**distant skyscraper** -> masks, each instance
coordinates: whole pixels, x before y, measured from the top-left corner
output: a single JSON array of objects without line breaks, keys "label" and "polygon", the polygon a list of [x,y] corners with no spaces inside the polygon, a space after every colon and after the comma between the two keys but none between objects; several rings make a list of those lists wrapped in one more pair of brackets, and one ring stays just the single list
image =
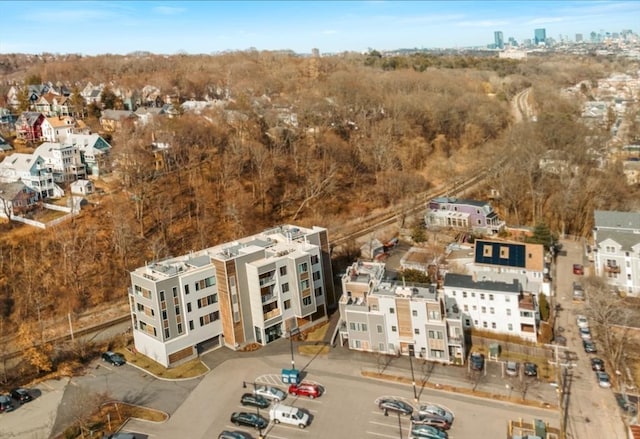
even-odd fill
[{"label": "distant skyscraper", "polygon": [[545,43],[546,39],[546,29],[542,28],[540,29],[535,29],[534,34],[534,39],[535,45],[537,45]]},{"label": "distant skyscraper", "polygon": [[504,41],[503,32],[499,31],[495,31],[494,34],[494,43],[496,48],[499,49],[504,49]]},{"label": "distant skyscraper", "polygon": [[577,33],[575,36],[575,41],[578,43],[583,41],[583,35],[581,33]]}]

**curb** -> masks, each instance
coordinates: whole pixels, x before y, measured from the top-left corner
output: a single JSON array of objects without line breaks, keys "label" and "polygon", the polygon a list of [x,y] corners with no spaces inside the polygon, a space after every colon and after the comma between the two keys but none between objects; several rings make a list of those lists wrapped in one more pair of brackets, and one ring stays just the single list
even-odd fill
[{"label": "curb", "polygon": [[208,371],[198,376],[183,378],[166,378],[158,376],[141,367],[134,364],[128,361],[127,360],[126,364],[139,370],[154,378],[162,381],[173,382],[177,382],[193,380],[201,378],[205,376],[211,372],[211,369],[207,365],[207,364],[201,361],[201,362]]}]

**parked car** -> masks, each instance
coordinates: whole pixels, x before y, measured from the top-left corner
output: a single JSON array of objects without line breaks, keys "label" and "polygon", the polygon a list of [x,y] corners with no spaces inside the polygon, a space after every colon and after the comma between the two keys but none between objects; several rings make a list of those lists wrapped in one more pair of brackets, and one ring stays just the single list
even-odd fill
[{"label": "parked car", "polygon": [[513,377],[518,376],[519,372],[519,363],[518,363],[514,361],[508,361],[506,362],[505,371],[506,375],[511,376]]},{"label": "parked car", "polygon": [[267,427],[268,421],[262,416],[254,413],[242,412],[234,412],[231,416],[230,421],[237,426],[241,425],[255,428],[256,429],[262,429]]},{"label": "parked car", "polygon": [[241,398],[241,404],[244,406],[251,406],[260,408],[264,409],[268,407],[270,403],[269,400],[262,396],[250,393],[244,393]]},{"label": "parked car", "polygon": [[622,394],[616,394],[616,400],[620,408],[624,411],[632,415],[634,415],[637,413],[637,409],[636,404],[632,403],[634,402],[629,401],[628,397]]},{"label": "parked car", "polygon": [[286,393],[280,389],[276,387],[264,385],[255,387],[254,394],[259,395],[263,397],[276,402],[280,402],[286,398]]},{"label": "parked car", "polygon": [[481,353],[476,352],[472,352],[469,357],[470,367],[473,370],[483,370],[484,366],[484,361],[485,359],[483,354]]},{"label": "parked car", "polygon": [[448,434],[444,431],[431,426],[425,425],[414,425],[411,429],[411,436],[416,438],[425,439],[448,439]]},{"label": "parked car", "polygon": [[529,362],[525,362],[527,363],[524,363],[524,375],[532,377],[536,377],[538,373],[538,368],[537,364]]},{"label": "parked car", "polygon": [[573,264],[573,274],[578,275],[583,275],[584,273],[584,268],[582,264]]},{"label": "parked car", "polygon": [[553,340],[553,343],[562,346],[566,346],[567,344],[567,338],[561,335],[556,335]]},{"label": "parked car", "polygon": [[433,415],[443,417],[449,424],[453,424],[454,416],[452,412],[438,405],[434,404],[419,405],[418,412],[419,415]]},{"label": "parked car", "polygon": [[246,433],[239,431],[230,431],[226,430],[224,431],[223,431],[219,434],[218,439],[252,439],[254,438]]},{"label": "parked car", "polygon": [[578,328],[585,328],[589,327],[588,321],[586,317],[583,315],[579,315],[576,317],[576,321]]},{"label": "parked car", "polygon": [[585,352],[590,353],[597,353],[596,344],[591,341],[587,340],[583,340],[583,345]]},{"label": "parked car", "polygon": [[595,373],[599,386],[603,388],[609,388],[611,387],[611,383],[610,378],[608,373],[603,371],[596,371]]},{"label": "parked car", "polygon": [[133,433],[123,432],[119,432],[111,435],[106,438],[109,439],[137,439],[140,437],[138,436],[137,436]]},{"label": "parked car", "polygon": [[322,395],[322,390],[319,385],[308,383],[304,382],[299,384],[291,384],[288,389],[288,393],[297,396],[297,395],[306,396],[312,399],[316,398]]},{"label": "parked car", "polygon": [[22,404],[33,400],[32,396],[27,389],[21,388],[15,388],[10,391],[10,397],[17,401],[18,401]]},{"label": "parked car", "polygon": [[582,301],[585,299],[584,290],[581,284],[577,282],[573,282],[573,299],[578,301]]},{"label": "parked car", "polygon": [[269,417],[275,424],[284,423],[296,426],[302,429],[306,428],[310,423],[311,420],[309,414],[297,407],[288,406],[281,404],[275,404],[269,411]]},{"label": "parked car", "polygon": [[386,414],[389,412],[399,413],[403,415],[410,416],[413,412],[413,407],[405,402],[396,399],[388,398],[383,398],[378,403],[378,407]]},{"label": "parked car", "polygon": [[591,333],[589,328],[587,327],[580,327],[579,330],[580,335],[583,340],[591,340]]},{"label": "parked car", "polygon": [[15,408],[13,401],[9,396],[5,395],[0,395],[0,413],[13,411]]},{"label": "parked car", "polygon": [[119,354],[111,351],[107,351],[102,354],[102,360],[115,366],[120,366],[125,364],[126,360]]},{"label": "parked car", "polygon": [[448,430],[450,427],[450,423],[446,421],[446,419],[436,415],[419,414],[415,415],[411,418],[412,425],[426,425],[431,426],[437,428],[441,430]]},{"label": "parked car", "polygon": [[590,363],[591,361],[591,367],[593,371],[605,371],[605,365],[603,360],[599,358],[595,357],[590,359]]}]

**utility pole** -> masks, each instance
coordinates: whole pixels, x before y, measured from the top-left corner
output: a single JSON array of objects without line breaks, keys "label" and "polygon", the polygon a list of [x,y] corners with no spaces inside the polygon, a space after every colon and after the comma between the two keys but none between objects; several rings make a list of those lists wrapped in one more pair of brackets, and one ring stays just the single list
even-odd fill
[{"label": "utility pole", "polygon": [[415,354],[415,348],[413,344],[409,345],[408,344],[409,352],[409,358],[411,374],[412,378],[412,382],[414,398],[414,402],[418,402],[418,397],[416,387],[413,364],[412,362],[412,358]]}]

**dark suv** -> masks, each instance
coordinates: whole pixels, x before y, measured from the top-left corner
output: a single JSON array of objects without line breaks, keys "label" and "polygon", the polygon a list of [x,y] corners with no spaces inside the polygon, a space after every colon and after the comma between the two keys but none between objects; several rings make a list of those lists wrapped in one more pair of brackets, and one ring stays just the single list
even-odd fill
[{"label": "dark suv", "polygon": [[119,354],[111,351],[108,351],[102,354],[102,360],[116,366],[120,366],[125,364],[126,362],[124,358]]},{"label": "dark suv", "polygon": [[481,353],[476,352],[472,352],[470,355],[469,359],[470,365],[471,370],[483,370],[484,366],[484,362],[485,358],[483,354]]},{"label": "dark suv", "polygon": [[31,401],[32,401],[33,398],[27,389],[21,388],[16,388],[12,390],[11,389],[10,394],[11,398],[20,402],[21,403],[25,403]]}]

